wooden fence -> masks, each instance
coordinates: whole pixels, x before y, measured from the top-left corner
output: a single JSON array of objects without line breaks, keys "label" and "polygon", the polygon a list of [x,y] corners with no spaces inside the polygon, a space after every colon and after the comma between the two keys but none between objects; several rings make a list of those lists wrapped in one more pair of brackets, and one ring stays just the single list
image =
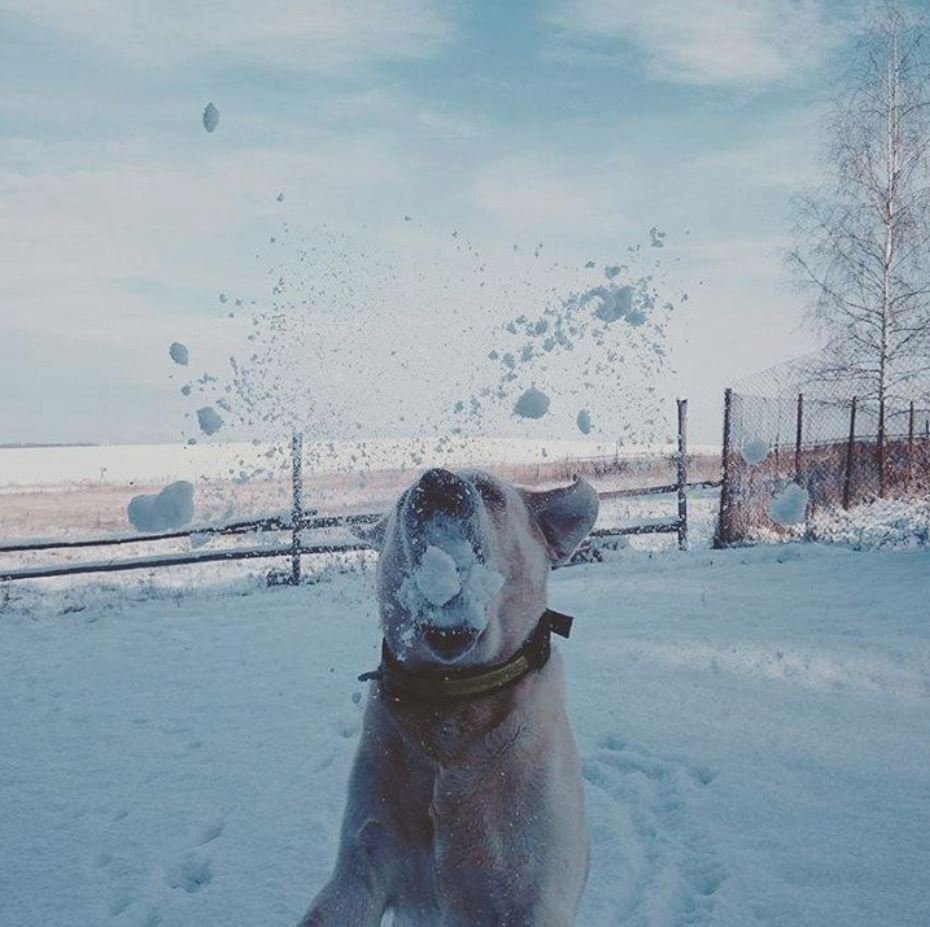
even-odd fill
[{"label": "wooden fence", "polygon": [[[32,552],[114,547],[145,544],[207,536],[241,536],[258,532],[285,534],[285,542],[272,547],[246,547],[215,551],[169,553],[82,563],[19,568],[0,572],[0,582],[137,570],[252,559],[290,559],[289,568],[269,573],[269,584],[297,585],[301,581],[303,557],[369,550],[371,546],[361,541],[338,543],[305,543],[303,537],[308,532],[376,523],[382,513],[327,515],[304,509],[303,443],[301,434],[294,434],[291,446],[291,473],[292,495],[290,516],[285,519],[278,516],[211,527],[113,537],[14,543],[0,546],[0,555]],[[632,498],[674,493],[677,498],[677,517],[620,527],[594,528],[591,538],[672,533],[677,536],[679,549],[688,547],[688,493],[691,489],[720,487],[720,481],[688,482],[687,425],[687,400],[677,400],[678,442],[675,456],[676,482],[664,485],[600,492],[601,499]]]}]

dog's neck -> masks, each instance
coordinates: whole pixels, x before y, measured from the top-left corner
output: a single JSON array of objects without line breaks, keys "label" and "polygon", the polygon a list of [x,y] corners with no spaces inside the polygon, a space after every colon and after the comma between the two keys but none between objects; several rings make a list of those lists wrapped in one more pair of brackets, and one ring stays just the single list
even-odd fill
[{"label": "dog's neck", "polygon": [[378,689],[374,696],[398,733],[418,752],[423,753],[432,763],[444,768],[456,766],[481,753],[498,758],[515,747],[525,732],[525,719],[517,726],[508,723],[518,703],[533,704],[531,690],[544,683],[556,669],[553,664],[558,658],[557,653],[544,668],[527,675],[512,685],[477,699],[444,704],[397,700],[388,697]]}]

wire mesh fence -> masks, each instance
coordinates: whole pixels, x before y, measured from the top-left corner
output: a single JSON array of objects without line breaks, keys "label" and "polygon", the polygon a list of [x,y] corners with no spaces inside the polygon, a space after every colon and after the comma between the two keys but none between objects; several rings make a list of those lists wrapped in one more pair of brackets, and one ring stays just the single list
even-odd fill
[{"label": "wire mesh fence", "polygon": [[848,509],[881,498],[926,497],[930,492],[930,408],[910,402],[885,407],[884,441],[880,441],[881,417],[877,404],[853,398],[810,398],[806,394],[766,396],[728,390],[725,398],[724,475],[717,540],[721,545],[803,534],[811,517],[826,509]]}]

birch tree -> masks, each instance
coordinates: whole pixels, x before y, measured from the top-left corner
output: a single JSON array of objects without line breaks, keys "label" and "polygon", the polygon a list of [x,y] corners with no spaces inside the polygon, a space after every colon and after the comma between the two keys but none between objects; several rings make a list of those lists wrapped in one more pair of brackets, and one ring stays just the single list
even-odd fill
[{"label": "birch tree", "polygon": [[811,372],[818,380],[839,381],[879,407],[878,457],[881,493],[885,490],[888,410],[930,372],[930,72],[925,25],[896,3],[881,5],[856,50],[845,87],[833,96],[826,157],[827,179],[819,194],[797,199],[796,247],[789,253],[789,264],[811,294],[810,318],[828,337],[827,347]]}]

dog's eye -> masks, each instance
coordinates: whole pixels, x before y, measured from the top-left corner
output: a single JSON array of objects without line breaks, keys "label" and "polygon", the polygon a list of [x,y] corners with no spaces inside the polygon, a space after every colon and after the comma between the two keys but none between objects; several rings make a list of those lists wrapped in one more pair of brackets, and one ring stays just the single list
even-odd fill
[{"label": "dog's eye", "polygon": [[506,504],[506,500],[502,491],[492,482],[486,479],[477,476],[473,481],[474,486],[478,491],[486,505],[498,509],[503,508]]}]

